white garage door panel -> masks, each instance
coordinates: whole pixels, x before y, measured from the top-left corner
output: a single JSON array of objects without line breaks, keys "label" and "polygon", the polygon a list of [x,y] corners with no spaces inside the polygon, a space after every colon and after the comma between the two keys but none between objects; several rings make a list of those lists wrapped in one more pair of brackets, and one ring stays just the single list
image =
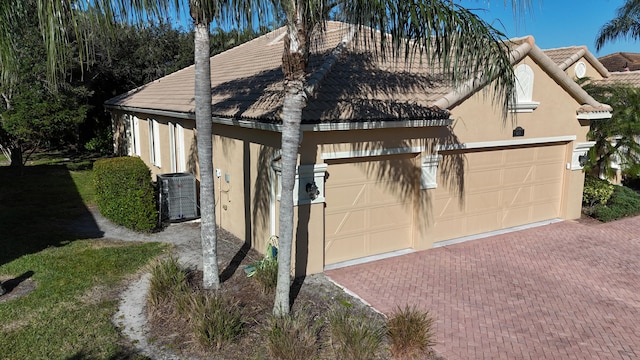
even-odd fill
[{"label": "white garage door panel", "polygon": [[392,165],[398,165],[398,161],[385,160],[368,162],[366,167],[361,164],[349,163],[328,164],[329,177],[326,183],[325,234],[325,265],[411,247],[412,236],[412,196],[403,196],[403,190],[396,182],[377,178],[378,171],[370,171],[382,168],[388,168]]},{"label": "white garage door panel", "polygon": [[434,237],[438,240],[448,239],[551,219],[559,216],[562,193],[565,153],[565,145],[548,146],[498,150],[481,152],[470,152],[465,154],[465,164],[463,204],[461,205],[453,190],[447,188],[446,184],[437,188],[433,196],[434,222],[432,229]]}]

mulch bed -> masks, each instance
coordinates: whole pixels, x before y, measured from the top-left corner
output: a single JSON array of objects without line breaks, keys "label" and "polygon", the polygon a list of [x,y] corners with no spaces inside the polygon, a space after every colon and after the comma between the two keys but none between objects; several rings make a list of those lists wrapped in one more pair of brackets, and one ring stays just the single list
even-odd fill
[{"label": "mulch bed", "polygon": [[[213,349],[204,349],[198,345],[192,334],[187,331],[188,325],[185,319],[177,319],[170,316],[171,309],[161,309],[150,315],[151,338],[155,343],[180,355],[195,359],[215,358],[228,359],[267,358],[266,337],[263,330],[273,306],[274,293],[264,293],[257,282],[252,278],[248,278],[244,272],[244,267],[263,257],[227,231],[218,230],[218,252],[222,284],[222,291],[240,303],[248,320],[243,335],[235,341],[227,345],[220,351]],[[308,276],[295,281],[291,293],[293,299],[292,311],[304,311],[314,318],[322,318],[330,308],[344,299],[361,311],[367,312],[371,316],[382,318],[380,314],[345,293],[322,274]],[[320,336],[321,347],[320,358],[326,359],[332,358],[331,351],[327,347],[325,329]],[[201,290],[202,272],[191,272],[190,284],[194,290]],[[381,359],[385,358],[384,354],[380,354]]]}]

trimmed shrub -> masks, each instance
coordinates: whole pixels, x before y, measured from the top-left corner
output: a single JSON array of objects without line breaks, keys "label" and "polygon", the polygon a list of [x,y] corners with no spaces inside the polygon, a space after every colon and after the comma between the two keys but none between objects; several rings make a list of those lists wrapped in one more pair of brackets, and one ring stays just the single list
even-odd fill
[{"label": "trimmed shrub", "polygon": [[615,186],[613,194],[607,203],[607,205],[597,206],[593,212],[593,216],[600,221],[606,222],[623,218],[628,216],[635,215],[640,213],[640,195],[628,187],[620,186]]},{"label": "trimmed shrub", "polygon": [[606,205],[608,201],[611,197],[614,191],[614,185],[610,184],[607,180],[603,180],[592,176],[586,176],[584,181],[583,200],[583,204],[587,206]]},{"label": "trimmed shrub", "polygon": [[96,202],[100,213],[108,219],[115,223],[137,231],[150,231],[156,228],[158,214],[154,188],[151,181],[150,171],[140,158],[132,157],[118,157],[98,160],[94,163],[94,181],[96,196]]},{"label": "trimmed shrub", "polygon": [[405,306],[404,308],[398,308],[390,317],[387,322],[390,350],[395,359],[412,359],[430,353],[432,347],[435,343],[434,339],[435,335],[432,328],[434,319],[429,316],[428,312],[423,312],[414,307]]}]

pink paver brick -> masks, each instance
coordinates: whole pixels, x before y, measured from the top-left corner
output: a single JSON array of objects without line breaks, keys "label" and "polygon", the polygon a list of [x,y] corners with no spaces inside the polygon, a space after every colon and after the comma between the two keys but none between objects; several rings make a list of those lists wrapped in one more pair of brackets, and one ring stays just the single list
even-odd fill
[{"label": "pink paver brick", "polygon": [[489,359],[640,359],[640,216],[610,223],[590,226],[569,221],[420,252],[354,266],[327,271],[327,275],[361,297],[379,311],[389,315],[397,306],[409,304],[430,312],[436,318],[437,353],[448,360]]}]

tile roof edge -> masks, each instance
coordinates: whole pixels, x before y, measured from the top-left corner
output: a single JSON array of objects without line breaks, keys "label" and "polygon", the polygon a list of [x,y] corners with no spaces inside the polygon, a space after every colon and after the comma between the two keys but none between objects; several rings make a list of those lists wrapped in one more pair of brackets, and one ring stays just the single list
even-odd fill
[{"label": "tile roof edge", "polygon": [[112,110],[117,110],[121,111],[141,113],[151,115],[171,117],[181,119],[190,119],[195,120],[195,114],[190,112],[186,112],[170,110],[155,109],[151,108],[146,108],[130,106],[126,106],[114,104],[105,104],[105,108]]},{"label": "tile roof edge", "polygon": [[534,45],[529,52],[529,54],[534,61],[559,85],[577,101],[583,106],[587,105],[592,107],[601,109],[604,111],[610,111],[611,107],[608,105],[599,103],[580,86],[574,81],[546,54],[538,46]]},{"label": "tile roof edge", "polygon": [[558,50],[577,49],[575,53],[558,65],[563,71],[565,70],[577,61],[582,57],[584,57],[599,72],[603,77],[609,77],[609,72],[606,68],[594,54],[589,51],[588,47],[584,45],[577,46],[560,47],[558,48],[544,49],[543,52]]},{"label": "tile roof edge", "polygon": [[[433,106],[442,109],[449,109],[457,105],[461,102],[480,89],[493,79],[486,79],[481,76],[479,78],[471,79],[464,82],[434,102]],[[512,43],[518,44],[518,46],[510,51],[509,56],[512,64],[517,63],[527,55],[535,45],[535,39],[531,36],[527,36],[508,40]]]}]

